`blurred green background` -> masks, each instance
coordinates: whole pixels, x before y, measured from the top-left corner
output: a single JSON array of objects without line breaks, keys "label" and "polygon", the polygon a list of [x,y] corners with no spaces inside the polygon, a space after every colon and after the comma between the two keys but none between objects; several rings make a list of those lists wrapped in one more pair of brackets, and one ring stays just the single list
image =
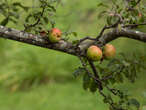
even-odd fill
[{"label": "blurred green background", "polygon": [[[72,74],[75,69],[80,65],[78,58],[67,54],[55,51],[33,46],[27,44],[19,43],[15,41],[0,39],[0,76],[0,110],[69,110],[107,110],[107,106],[102,101],[102,97],[97,93],[93,94],[87,91],[84,91],[82,87],[82,83],[81,78],[75,79]],[[88,35],[92,36],[96,36],[101,29],[105,23],[104,19],[98,19],[97,16],[101,9],[97,9],[97,4],[100,0],[62,0],[62,3],[58,6],[57,11],[56,19],[58,27],[63,31],[70,30],[78,32],[79,39]],[[125,90],[129,90],[129,94],[130,93],[140,101],[142,105],[146,105],[146,70],[139,74],[138,80],[134,83],[124,82],[126,83],[119,86],[122,88]],[[117,53],[122,52],[126,53],[131,52],[137,52],[139,49],[142,53],[146,53],[146,44],[134,40],[124,39],[120,38],[112,42],[115,46],[117,50]],[[23,22],[25,14],[22,11],[22,16],[19,21],[18,25],[15,25],[9,22],[8,26],[18,29],[23,29]],[[35,1],[28,0],[20,1],[25,5],[35,5]],[[12,0],[13,2],[17,0]]]}]

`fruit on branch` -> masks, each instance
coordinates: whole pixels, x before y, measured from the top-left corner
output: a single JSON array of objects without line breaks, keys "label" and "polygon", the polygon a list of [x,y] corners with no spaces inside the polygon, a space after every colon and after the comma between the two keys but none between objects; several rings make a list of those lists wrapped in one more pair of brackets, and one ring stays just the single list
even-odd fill
[{"label": "fruit on branch", "polygon": [[56,43],[60,41],[61,39],[62,32],[57,28],[54,28],[50,30],[49,35],[49,41],[53,43]]},{"label": "fruit on branch", "polygon": [[99,61],[102,57],[102,52],[100,48],[94,45],[90,46],[87,50],[87,56],[90,60],[95,61]]},{"label": "fruit on branch", "polygon": [[116,55],[116,51],[115,47],[111,44],[106,44],[104,48],[104,57],[107,59],[111,59]]},{"label": "fruit on branch", "polygon": [[44,31],[41,31],[39,32],[42,37],[44,37],[48,34]]}]

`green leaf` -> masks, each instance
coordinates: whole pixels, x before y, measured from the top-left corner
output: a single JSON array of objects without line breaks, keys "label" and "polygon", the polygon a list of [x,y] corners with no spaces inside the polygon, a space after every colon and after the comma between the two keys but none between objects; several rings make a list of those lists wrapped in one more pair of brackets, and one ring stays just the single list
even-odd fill
[{"label": "green leaf", "polygon": [[108,8],[109,6],[101,2],[97,4],[97,7],[104,7]]},{"label": "green leaf", "polygon": [[80,41],[79,40],[76,40],[72,41],[72,44],[76,44]]},{"label": "green leaf", "polygon": [[54,6],[50,5],[48,5],[48,9],[49,7],[52,11],[56,12],[56,8]]},{"label": "green leaf", "polygon": [[108,25],[109,25],[113,24],[111,22],[111,17],[109,15],[106,20]]},{"label": "green leaf", "polygon": [[7,25],[9,21],[9,17],[5,18],[4,20],[2,20],[0,24],[4,26],[6,26]]},{"label": "green leaf", "polygon": [[108,103],[109,101],[108,97],[105,97],[103,100],[104,103]]},{"label": "green leaf", "polygon": [[54,28],[56,24],[56,22],[55,21],[51,19],[52,20],[49,20],[50,23],[52,28]]},{"label": "green leaf", "polygon": [[124,60],[122,62],[125,67],[129,67],[131,64],[128,62]]},{"label": "green leaf", "polygon": [[74,77],[77,77],[82,74],[86,73],[85,69],[80,67],[73,72]]},{"label": "green leaf", "polygon": [[16,20],[12,18],[10,18],[10,21],[14,23],[15,24],[19,23],[16,21],[18,20]]},{"label": "green leaf", "polygon": [[90,87],[91,79],[86,72],[83,77],[83,86],[84,90],[86,90]]},{"label": "green leaf", "polygon": [[73,31],[69,31],[71,30],[68,31],[64,33],[65,36],[72,35],[76,37],[77,37],[77,33]]},{"label": "green leaf", "polygon": [[98,84],[93,80],[92,79],[90,86],[90,92],[95,93],[98,87]]},{"label": "green leaf", "polygon": [[115,77],[116,82],[123,83],[123,78],[122,73],[117,73],[117,75]]},{"label": "green leaf", "polygon": [[104,16],[106,16],[104,15],[108,12],[104,10],[105,11],[101,11],[98,15],[98,18],[102,18]]},{"label": "green leaf", "polygon": [[77,36],[77,32],[72,32],[72,33],[76,38]]},{"label": "green leaf", "polygon": [[117,0],[111,0],[114,5],[116,5]]},{"label": "green leaf", "polygon": [[45,23],[48,24],[49,20],[48,21],[48,17],[43,17]]},{"label": "green leaf", "polygon": [[18,6],[25,10],[26,11],[28,11],[29,7],[23,6],[20,2],[17,2],[13,3],[13,6]]},{"label": "green leaf", "polygon": [[138,100],[133,98],[131,99],[127,102],[131,105],[133,105],[137,107],[135,108],[140,108],[140,104]]},{"label": "green leaf", "polygon": [[34,15],[30,14],[25,18],[25,22],[29,22],[29,19],[33,17],[33,16]]},{"label": "green leaf", "polygon": [[132,0],[130,3],[131,6],[134,7],[138,4],[137,3],[135,0]]},{"label": "green leaf", "polygon": [[112,83],[110,84],[115,84],[116,82],[117,81],[113,78],[111,78],[108,80]]}]

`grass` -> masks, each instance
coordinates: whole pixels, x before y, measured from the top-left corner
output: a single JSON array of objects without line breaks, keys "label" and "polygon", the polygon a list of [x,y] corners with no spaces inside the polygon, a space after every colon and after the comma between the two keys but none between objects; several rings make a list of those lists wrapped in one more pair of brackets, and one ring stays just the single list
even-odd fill
[{"label": "grass", "polygon": [[[0,93],[0,109],[3,110],[35,110],[33,109],[38,110],[69,110],[67,109],[74,110],[107,110],[107,105],[105,105],[102,101],[102,97],[97,93],[93,94],[83,90],[82,87],[81,83],[79,80],[75,80],[75,79],[71,81],[64,81],[58,82],[58,80],[56,81],[50,81],[50,83],[45,85],[35,86],[27,90],[23,91],[9,92],[5,90],[1,90]],[[142,105],[146,104],[146,97],[145,95],[146,91],[145,84],[146,82],[142,76],[146,76],[146,75],[141,75],[141,76],[138,81],[134,84],[129,84],[119,85],[124,89],[128,89],[131,94],[142,102]]]},{"label": "grass", "polygon": [[69,110],[67,109],[74,110],[87,110],[91,109],[92,110],[97,108],[100,110],[100,109],[104,109],[105,107],[100,105],[103,105],[102,101],[98,98],[102,98],[96,94],[93,95],[93,94],[83,91],[83,90],[80,83],[73,81],[75,82],[57,83],[51,83],[47,85],[43,85],[38,87],[35,87],[28,91],[24,91],[20,92],[20,91],[13,93],[7,93],[6,95],[4,91],[1,91],[0,93],[4,95],[1,95],[0,98],[1,98],[0,105],[0,109],[5,110],[11,110],[9,109],[17,110],[21,110],[19,109],[26,110],[49,110]]},{"label": "grass", "polygon": [[[97,93],[93,94],[83,90],[81,85],[82,83],[80,79],[73,79],[72,73],[80,64],[79,60],[76,57],[62,53],[33,46],[13,41],[0,39],[0,58],[1,56],[0,65],[0,100],[0,110],[69,110],[107,110],[107,106],[102,101],[102,97]],[[93,0],[93,3],[89,0],[85,1],[86,0],[75,0],[71,1],[63,0],[63,4],[59,8],[57,11],[57,27],[64,31],[69,30],[78,31],[78,38],[80,38],[89,35],[96,36],[99,31],[104,24],[103,20],[97,19],[97,14],[99,10],[93,11],[96,7],[96,3],[101,1]],[[146,82],[145,78],[146,76],[145,71],[143,73],[139,73],[140,77],[135,84],[130,84],[127,82],[124,84],[118,86],[122,89],[126,89],[130,91],[130,93],[141,101],[142,105],[146,105]],[[123,52],[135,51],[140,50],[144,52],[146,51],[145,44],[132,40],[122,39],[118,39],[112,42],[116,47],[118,53]],[[22,24],[15,25],[10,23],[8,26],[19,29],[23,29]],[[29,5],[33,3],[29,1],[31,0],[27,0],[23,3]],[[23,20],[23,17],[20,20],[21,23]],[[134,44],[135,48],[132,48]],[[18,89],[20,86],[20,90]]]}]

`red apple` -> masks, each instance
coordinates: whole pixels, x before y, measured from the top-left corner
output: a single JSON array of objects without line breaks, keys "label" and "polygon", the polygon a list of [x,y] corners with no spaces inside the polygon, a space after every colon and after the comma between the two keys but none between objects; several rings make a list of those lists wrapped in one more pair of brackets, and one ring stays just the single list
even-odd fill
[{"label": "red apple", "polygon": [[59,42],[61,39],[62,32],[57,28],[55,28],[51,29],[51,31],[49,33],[49,38],[50,42],[55,43]]},{"label": "red apple", "polygon": [[95,61],[99,61],[102,57],[102,52],[100,48],[94,45],[90,46],[87,50],[87,56],[90,60]]},{"label": "red apple", "polygon": [[106,44],[104,48],[104,56],[106,59],[110,59],[114,57],[116,55],[116,51],[115,47],[111,44]]}]

